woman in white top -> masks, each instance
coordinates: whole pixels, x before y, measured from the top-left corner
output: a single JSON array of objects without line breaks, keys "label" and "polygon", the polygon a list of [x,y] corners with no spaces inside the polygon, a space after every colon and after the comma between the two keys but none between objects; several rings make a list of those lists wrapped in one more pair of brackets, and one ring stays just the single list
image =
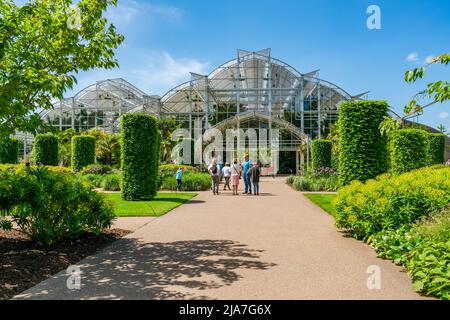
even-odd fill
[{"label": "woman in white top", "polygon": [[222,174],[225,180],[224,189],[223,188],[224,192],[227,188],[228,186],[228,190],[231,190],[230,185],[231,172],[230,163],[229,165],[228,161],[222,169]]},{"label": "woman in white top", "polygon": [[241,172],[241,170],[240,166],[237,162],[237,160],[236,158],[233,162],[233,163],[230,168],[231,174],[231,178],[233,190],[233,195],[238,195],[238,189]]}]

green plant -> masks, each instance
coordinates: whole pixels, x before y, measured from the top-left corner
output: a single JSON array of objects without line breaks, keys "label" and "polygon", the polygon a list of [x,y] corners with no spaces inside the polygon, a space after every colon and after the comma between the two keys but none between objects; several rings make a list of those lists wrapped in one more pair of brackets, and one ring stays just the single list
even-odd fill
[{"label": "green plant", "polygon": [[429,162],[428,158],[429,156],[429,144],[428,133],[419,129],[404,129],[393,132],[390,136],[390,148],[391,152],[390,156],[391,162],[391,169],[394,174],[399,174],[426,166]]},{"label": "green plant", "polygon": [[122,116],[121,121],[121,169],[123,174],[122,185],[122,196],[124,200],[140,200],[151,199],[156,195],[158,184],[159,147],[160,141],[156,118],[145,114],[127,114]]},{"label": "green plant", "polygon": [[35,163],[44,165],[57,166],[58,164],[58,140],[56,136],[51,133],[44,134],[37,134],[34,141],[33,150],[33,158]]},{"label": "green plant", "polygon": [[89,173],[84,175],[83,175],[80,177],[81,181],[86,182],[89,186],[97,188],[100,188],[103,177],[104,176],[97,174]]},{"label": "green plant", "polygon": [[0,163],[7,164],[14,164],[18,163],[19,159],[19,140],[12,138],[6,138],[1,141],[0,142]]},{"label": "green plant", "polygon": [[387,114],[388,106],[385,101],[345,101],[340,106],[340,111],[338,124],[339,128],[339,180],[341,185],[346,185],[355,180],[365,181],[387,171],[388,169],[386,137],[382,136],[379,129],[379,125]]},{"label": "green plant", "polygon": [[311,147],[312,165],[313,169],[318,169],[322,167],[331,167],[332,141],[328,140],[313,140]]},{"label": "green plant", "polygon": [[92,164],[85,167],[81,170],[81,174],[83,175],[88,174],[95,174],[102,175],[110,173],[112,170],[112,168],[111,167],[107,165],[97,164]]},{"label": "green plant", "polygon": [[121,183],[121,175],[117,174],[109,174],[107,175],[102,177],[100,186],[105,190],[114,191],[120,191],[121,189],[120,185]]},{"label": "green plant", "polygon": [[[204,173],[192,172],[185,172],[183,175],[181,191],[203,191],[211,189],[211,178],[208,174]],[[174,175],[167,175],[162,180],[160,188],[163,190],[177,190],[177,182]]]},{"label": "green plant", "polygon": [[85,167],[94,163],[95,161],[95,149],[96,141],[94,136],[88,135],[82,135],[78,136],[73,136],[72,141],[71,165],[74,170],[78,171]]},{"label": "green plant", "polygon": [[8,212],[9,220],[2,219],[0,224],[3,228],[10,229],[14,223],[21,232],[34,241],[49,245],[59,240],[75,238],[85,232],[100,233],[102,229],[109,228],[114,215],[111,207],[105,203],[103,197],[84,185],[78,178],[73,175],[56,172],[51,172],[44,166],[23,171],[15,172],[4,171],[0,172],[0,206],[3,212]]},{"label": "green plant", "polygon": [[410,225],[419,218],[446,207],[450,199],[450,168],[443,166],[435,166],[415,170],[396,176],[383,175],[377,178],[363,183],[356,181],[347,186],[340,189],[335,202],[336,212],[336,222],[338,227],[348,229],[356,238],[370,241],[370,237],[383,230],[395,230],[401,227]]},{"label": "green plant", "polygon": [[445,134],[437,133],[428,133],[429,145],[429,160],[428,165],[444,164],[445,160],[445,144],[446,136]]},{"label": "green plant", "polygon": [[97,140],[96,149],[96,158],[99,163],[110,166],[118,167],[120,163],[120,134],[107,134]]}]

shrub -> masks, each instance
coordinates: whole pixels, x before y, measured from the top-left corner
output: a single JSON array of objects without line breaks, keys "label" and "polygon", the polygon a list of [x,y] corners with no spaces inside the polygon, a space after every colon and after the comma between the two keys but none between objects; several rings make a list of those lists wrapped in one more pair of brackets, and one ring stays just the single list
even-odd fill
[{"label": "shrub", "polygon": [[19,159],[19,140],[12,138],[7,138],[0,142],[0,163],[5,164],[14,164],[18,163]]},{"label": "shrub", "polygon": [[312,162],[312,166],[314,170],[322,167],[331,167],[331,160],[332,142],[328,140],[314,140],[312,141],[311,150]]},{"label": "shrub", "polygon": [[[0,171],[19,172],[25,172],[26,168],[24,164],[15,164],[17,165],[9,164],[2,164],[4,165],[0,165]],[[73,171],[69,168],[60,166],[45,166],[49,172],[54,172],[68,174],[69,174],[73,175]],[[39,167],[35,165],[31,165],[29,168],[34,169]]]},{"label": "shrub", "polygon": [[108,165],[96,164],[92,164],[85,167],[81,170],[81,173],[82,175],[91,174],[103,175],[111,172],[112,170],[112,168]]},{"label": "shrub", "polygon": [[307,174],[303,176],[291,176],[287,178],[287,183],[291,185],[295,190],[300,191],[336,191],[339,186],[338,176],[335,174]]},{"label": "shrub", "polygon": [[339,132],[339,172],[340,176],[339,180],[341,185],[347,185],[353,180],[357,180],[364,181],[373,178],[382,173],[388,171],[387,150],[386,138],[381,135],[379,127],[387,113],[388,107],[386,101],[345,101],[340,105],[339,122],[338,120]]},{"label": "shrub", "polygon": [[124,200],[132,200],[151,199],[156,195],[158,182],[159,148],[160,141],[156,118],[143,114],[127,114],[122,116],[121,123],[121,167],[123,175],[122,184],[122,196]]},{"label": "shrub", "polygon": [[79,178],[84,182],[85,182],[91,187],[100,188],[103,177],[104,176],[97,174],[90,173],[83,175]]},{"label": "shrub", "polygon": [[88,135],[82,135],[78,136],[74,136],[72,139],[71,165],[74,170],[78,171],[87,166],[95,162],[95,149],[96,141],[94,136]]},{"label": "shrub", "polygon": [[390,139],[391,147],[390,145],[391,153],[390,157],[391,159],[391,169],[394,174],[399,174],[423,167],[429,163],[428,159],[429,155],[429,146],[428,133],[419,129],[405,129],[396,131],[391,135]]},{"label": "shrub", "polygon": [[[211,189],[211,179],[209,175],[205,173],[191,172],[185,172],[183,175],[181,191],[203,191]],[[163,180],[161,185],[161,189],[166,190],[177,190],[177,182],[174,175],[170,176],[166,176]]]},{"label": "shrub", "polygon": [[109,174],[107,175],[102,177],[101,182],[101,188],[105,189],[103,190],[116,191],[120,191],[121,189],[120,185],[121,183],[121,175],[117,174]]},{"label": "shrub", "polygon": [[436,166],[415,170],[389,179],[389,175],[384,175],[376,179],[363,183],[356,181],[345,187],[340,189],[335,202],[336,212],[336,220],[338,227],[349,229],[355,238],[369,240],[372,235],[384,230],[395,230],[401,227],[410,225],[419,218],[446,207],[450,200],[450,167]]},{"label": "shrub", "polygon": [[429,156],[428,161],[429,159],[428,165],[444,164],[445,160],[445,145],[446,135],[438,133],[428,133],[429,145]]},{"label": "shrub", "polygon": [[184,174],[186,174],[190,172],[198,172],[198,171],[195,167],[187,165],[169,164],[159,165],[158,182],[158,188],[161,188],[164,180],[172,178],[176,173],[179,168],[183,169]]},{"label": "shrub", "polygon": [[292,175],[291,175],[287,177],[286,180],[286,184],[291,185],[291,187],[294,181],[296,176]]},{"label": "shrub", "polygon": [[58,166],[58,149],[59,147],[58,142],[58,138],[54,135],[50,133],[44,134],[37,134],[34,141],[33,149],[33,153],[34,163],[39,164],[53,166]]},{"label": "shrub", "polygon": [[8,221],[2,220],[0,224],[2,228],[10,229],[15,223],[21,232],[33,240],[48,245],[60,240],[74,238],[86,232],[100,233],[102,229],[110,227],[114,214],[112,208],[106,204],[102,196],[86,186],[75,176],[56,172],[51,172],[46,168],[41,167],[22,172],[12,172],[4,171],[0,172],[0,208],[12,218]]}]

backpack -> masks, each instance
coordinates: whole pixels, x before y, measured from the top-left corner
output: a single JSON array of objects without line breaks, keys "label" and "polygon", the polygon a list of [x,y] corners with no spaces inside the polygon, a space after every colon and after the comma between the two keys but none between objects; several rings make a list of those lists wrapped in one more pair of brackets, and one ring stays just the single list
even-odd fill
[{"label": "backpack", "polygon": [[213,165],[211,169],[211,173],[214,175],[218,174],[217,173],[217,165]]}]

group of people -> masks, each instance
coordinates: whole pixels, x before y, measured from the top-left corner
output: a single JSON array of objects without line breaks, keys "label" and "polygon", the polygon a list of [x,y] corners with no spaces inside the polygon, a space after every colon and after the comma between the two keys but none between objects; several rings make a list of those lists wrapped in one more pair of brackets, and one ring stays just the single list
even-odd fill
[{"label": "group of people", "polygon": [[[217,163],[216,159],[212,160],[207,169],[212,181],[212,190],[214,195],[219,195],[219,189],[220,181],[224,178],[224,184],[223,191],[229,190],[233,192],[233,195],[238,195],[238,189],[241,178],[244,180],[244,194],[252,195],[252,189],[254,195],[259,195],[259,184],[261,173],[259,162],[252,163],[248,155],[244,155],[243,164],[239,164],[237,159],[234,160],[232,164],[227,163],[223,166]],[[182,168],[179,168],[176,173],[177,187],[177,191],[181,191],[183,172]]]},{"label": "group of people", "polygon": [[[244,155],[243,164],[239,164],[237,159],[234,159],[233,163],[227,163],[221,168],[216,159],[212,160],[208,167],[208,172],[212,180],[212,190],[214,195],[219,195],[219,185],[222,176],[224,179],[224,185],[223,189],[224,191],[228,190],[233,192],[233,195],[238,195],[238,189],[240,180],[243,179],[245,187],[244,194],[252,195],[252,190],[254,195],[259,195],[259,184],[261,172],[259,162],[252,163],[248,155]],[[231,188],[229,187],[231,182]]]}]

